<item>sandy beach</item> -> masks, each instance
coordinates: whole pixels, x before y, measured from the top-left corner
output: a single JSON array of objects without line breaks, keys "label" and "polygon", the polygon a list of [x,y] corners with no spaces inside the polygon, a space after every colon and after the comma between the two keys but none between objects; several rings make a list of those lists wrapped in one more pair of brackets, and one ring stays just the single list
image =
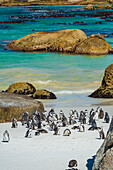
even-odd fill
[{"label": "sandy beach", "polygon": [[[78,129],[72,131],[72,125],[68,125],[67,127],[60,127],[59,131],[59,135],[53,135],[54,132],[50,130],[48,125],[42,127],[49,132],[46,134],[40,134],[39,136],[35,136],[35,130],[32,131],[32,138],[25,138],[25,134],[27,130],[26,126],[22,126],[20,121],[17,128],[11,128],[11,122],[3,123],[0,123],[0,170],[69,170],[68,165],[69,161],[73,159],[77,160],[79,170],[92,170],[92,166],[96,153],[104,141],[99,139],[99,133],[97,130],[89,131],[88,118],[91,107],[95,110],[99,106],[103,108],[104,112],[108,112],[111,120],[113,107],[113,98],[93,98],[87,97],[93,92],[101,86],[105,70],[109,65],[113,63],[113,54],[91,55],[81,55],[81,52],[79,55],[53,52],[24,52],[14,51],[8,48],[7,44],[14,40],[20,39],[25,36],[36,32],[51,31],[57,31],[69,29],[78,29],[84,31],[87,37],[94,35],[99,35],[103,36],[113,49],[113,28],[113,15],[113,7],[101,7],[94,10],[84,9],[84,5],[73,5],[73,3],[66,4],[58,2],[52,5],[50,3],[42,2],[40,4],[30,3],[25,4],[25,3],[16,4],[12,3],[7,4],[0,7],[0,29],[1,33],[0,40],[0,91],[5,91],[12,84],[19,82],[27,82],[33,84],[36,88],[36,90],[45,89],[54,93],[58,99],[54,100],[40,100],[44,105],[47,114],[51,108],[55,108],[55,113],[59,115],[59,111],[62,109],[68,119],[70,110],[77,110],[78,112],[88,110],[87,121],[85,125],[85,132],[79,132]],[[102,127],[106,135],[110,123],[106,123],[102,119],[97,122],[97,126]],[[10,137],[10,142],[2,142],[3,138],[3,134],[5,130],[8,130]],[[1,111],[2,115],[9,116],[10,119],[4,119],[5,121],[14,119],[11,116],[12,112],[9,113],[6,106],[6,111]],[[63,132],[67,128],[71,130],[71,136],[63,136]],[[113,85],[113,81],[111,81],[110,88],[112,93]],[[0,105],[4,106],[3,98],[1,98]],[[21,114],[14,110],[14,115]],[[24,100],[21,98],[21,104],[24,104]],[[79,126],[81,122],[77,122],[75,125]],[[11,101],[8,105],[15,104]],[[16,97],[16,103],[19,103]],[[80,4],[84,4],[82,0]],[[29,107],[33,106],[31,103]],[[111,77],[112,80],[113,70]],[[94,3],[98,3],[95,0]],[[109,86],[109,80],[107,82]]]},{"label": "sandy beach", "polygon": [[[25,138],[26,127],[21,125],[21,122],[18,122],[18,127],[16,128],[11,128],[11,123],[1,123],[0,126],[0,161],[1,166],[0,164],[2,170],[32,170],[30,169],[37,170],[35,169],[42,170],[63,170],[68,169],[68,162],[72,159],[76,159],[78,163],[78,167],[77,168],[81,170],[85,170],[87,169],[91,170],[91,166],[93,161],[93,157],[103,142],[104,141],[99,139],[99,134],[97,130],[93,131],[88,131],[89,126],[91,125],[85,124],[85,132],[80,132],[76,129],[75,131],[71,129],[73,125],[69,125],[68,128],[71,130],[71,134],[69,137],[63,136],[63,132],[67,127],[61,127],[59,131],[59,135],[53,135],[54,132],[49,130],[49,126],[43,127],[49,132],[46,134],[40,134],[40,136],[35,136],[35,130],[32,131],[32,138]],[[2,138],[3,132],[7,129],[9,132],[11,140],[7,143],[2,143]],[[109,125],[102,120],[98,120],[96,125],[100,127],[103,126],[104,131],[106,135]],[[106,106],[101,107],[110,114],[110,118],[112,115],[112,106],[106,107],[108,106]],[[62,108],[62,109],[67,117],[68,117],[70,109],[74,109],[72,108]],[[84,108],[79,107],[75,109],[78,111],[87,109],[89,114],[89,112],[91,108],[92,107]],[[55,108],[55,111],[58,115],[61,108]],[[47,107],[49,108],[46,108],[47,113],[51,108]],[[79,121],[76,125],[80,125]],[[94,109],[98,108],[95,105]]]}]

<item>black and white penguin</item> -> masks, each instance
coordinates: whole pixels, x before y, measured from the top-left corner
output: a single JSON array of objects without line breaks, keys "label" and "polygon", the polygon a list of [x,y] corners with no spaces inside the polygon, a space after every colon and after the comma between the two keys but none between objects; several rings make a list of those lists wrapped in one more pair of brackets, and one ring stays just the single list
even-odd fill
[{"label": "black and white penguin", "polygon": [[77,161],[73,159],[74,160],[69,161],[69,163],[68,167],[73,168],[73,167],[77,167]]},{"label": "black and white penguin", "polygon": [[32,129],[30,127],[26,132],[25,137],[27,138],[31,138],[32,136]]},{"label": "black and white penguin", "polygon": [[10,140],[9,134],[7,130],[5,130],[5,132],[3,134],[3,142],[9,142]]},{"label": "black and white penguin", "polygon": [[12,128],[17,128],[17,125],[18,127],[17,121],[15,117],[12,122]]},{"label": "black and white penguin", "polygon": [[102,127],[100,128],[98,128],[99,134],[100,139],[105,139],[105,135]]},{"label": "black and white penguin", "polygon": [[70,129],[65,129],[63,133],[63,136],[70,136],[71,132]]}]

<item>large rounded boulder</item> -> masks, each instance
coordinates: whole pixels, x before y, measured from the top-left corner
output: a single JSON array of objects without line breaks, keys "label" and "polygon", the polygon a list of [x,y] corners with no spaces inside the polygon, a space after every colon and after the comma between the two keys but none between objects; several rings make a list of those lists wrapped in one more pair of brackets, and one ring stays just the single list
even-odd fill
[{"label": "large rounded boulder", "polygon": [[6,91],[6,92],[20,94],[26,94],[24,95],[29,94],[33,94],[36,90],[36,89],[32,84],[25,82],[18,82],[16,83],[15,83],[9,86],[9,87]]},{"label": "large rounded boulder", "polygon": [[80,42],[86,39],[87,38],[86,34],[82,31],[77,29],[68,29],[66,30],[54,31],[50,31],[38,32],[30,34],[20,39],[13,41],[8,44],[8,47],[12,49],[12,50],[25,51],[59,51],[64,51],[69,50],[70,52],[70,48],[74,51],[74,49],[72,49],[74,47]]},{"label": "large rounded boulder", "polygon": [[103,36],[96,34],[98,35],[92,35],[90,36],[85,40],[79,44],[76,48],[75,53],[78,54],[106,54],[110,52],[111,52],[112,48],[110,44],[106,42]]},{"label": "large rounded boulder", "polygon": [[22,115],[24,111],[25,113],[27,109],[28,113],[29,111],[30,118],[35,110],[36,110],[40,112],[41,113],[45,112],[43,104],[40,102],[35,100],[30,97],[25,95],[21,95],[17,94],[4,92],[5,93],[1,92],[3,93],[0,92],[0,123],[3,122],[9,122],[13,120],[15,117],[17,120],[21,120],[22,119]]},{"label": "large rounded boulder", "polygon": [[89,97],[100,98],[113,98],[113,64],[112,64],[108,66],[105,70],[104,76],[101,84],[100,88],[99,88],[90,95]]},{"label": "large rounded boulder", "polygon": [[57,98],[54,93],[50,92],[46,90],[38,90],[33,94],[33,98],[36,99],[56,99]]},{"label": "large rounded boulder", "polygon": [[50,51],[65,52],[74,52],[76,45],[79,45],[77,44],[85,40],[86,38],[87,40],[87,38],[86,34],[82,31],[78,29],[67,29],[69,30],[64,30],[62,31],[62,35],[52,43],[49,49]]}]

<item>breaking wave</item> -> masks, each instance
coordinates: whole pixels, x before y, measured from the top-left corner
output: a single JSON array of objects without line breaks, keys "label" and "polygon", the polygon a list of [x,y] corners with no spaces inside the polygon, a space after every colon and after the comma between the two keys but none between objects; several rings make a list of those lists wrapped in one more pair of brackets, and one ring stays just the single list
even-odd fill
[{"label": "breaking wave", "polygon": [[81,94],[88,93],[92,93],[94,90],[89,89],[91,90],[83,90],[75,91],[63,90],[55,92],[55,94]]}]

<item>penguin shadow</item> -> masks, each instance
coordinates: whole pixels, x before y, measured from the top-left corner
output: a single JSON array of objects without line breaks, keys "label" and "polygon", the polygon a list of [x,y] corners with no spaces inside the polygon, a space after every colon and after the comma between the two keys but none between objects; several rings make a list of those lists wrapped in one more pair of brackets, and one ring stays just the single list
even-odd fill
[{"label": "penguin shadow", "polygon": [[92,170],[92,169],[94,162],[95,156],[92,156],[92,158],[87,160],[87,162],[86,166],[88,170]]},{"label": "penguin shadow", "polygon": [[100,140],[99,136],[98,138],[94,138]]},{"label": "penguin shadow", "polygon": [[1,141],[4,143],[8,143],[8,141]]}]

